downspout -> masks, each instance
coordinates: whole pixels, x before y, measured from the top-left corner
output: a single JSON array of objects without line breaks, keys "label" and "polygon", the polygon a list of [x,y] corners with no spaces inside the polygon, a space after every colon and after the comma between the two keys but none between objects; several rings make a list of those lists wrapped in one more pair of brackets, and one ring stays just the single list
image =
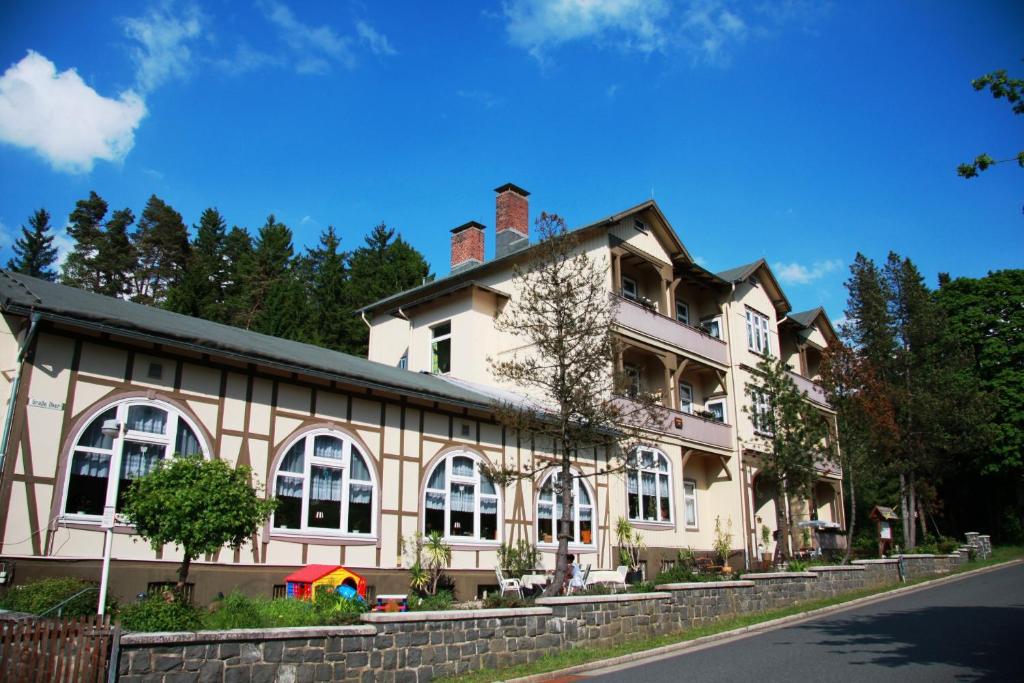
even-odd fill
[{"label": "downspout", "polygon": [[17,358],[17,370],[11,386],[11,391],[7,407],[2,439],[0,439],[0,477],[2,477],[5,458],[9,443],[12,422],[15,412],[24,362],[38,329],[38,324],[42,316],[37,312],[33,312],[30,317],[30,325],[24,341],[19,350]]},{"label": "downspout", "polygon": [[361,311],[360,316],[362,320],[367,327],[368,329],[372,329],[372,327],[366,316],[365,312]]}]

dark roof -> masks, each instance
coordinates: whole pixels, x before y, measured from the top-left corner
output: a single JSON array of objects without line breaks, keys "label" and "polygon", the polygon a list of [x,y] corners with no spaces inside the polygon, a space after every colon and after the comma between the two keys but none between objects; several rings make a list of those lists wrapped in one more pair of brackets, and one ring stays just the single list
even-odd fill
[{"label": "dark roof", "polygon": [[500,193],[505,191],[510,190],[517,193],[524,197],[528,197],[530,193],[524,189],[514,184],[509,182],[495,188],[494,192]]},{"label": "dark roof", "polygon": [[363,387],[390,390],[432,400],[444,401],[470,407],[488,409],[496,404],[492,397],[433,375],[409,371],[321,347],[266,335],[97,294],[7,271],[0,270],[0,306],[6,312],[28,315],[34,312],[49,320],[87,327],[91,329],[185,347],[200,352],[227,356],[295,372],[320,376]]},{"label": "dark roof", "polygon": [[761,258],[754,262],[719,272],[717,275],[724,280],[731,283],[743,281],[750,277],[754,272],[761,268],[764,268],[773,285],[779,294],[779,298],[773,302],[780,313],[786,313],[792,308],[784,292],[764,258]]},{"label": "dark roof", "polygon": [[480,223],[476,221],[471,221],[452,229],[451,233],[455,234],[467,229],[471,228],[475,228],[480,230],[484,230],[485,226]]},{"label": "dark roof", "polygon": [[[455,283],[480,277],[500,266],[511,264],[515,259],[523,257],[539,245],[534,244],[488,261],[459,269],[445,276],[384,298],[365,306],[356,312],[361,313],[369,312],[382,308],[393,310],[407,299],[419,300],[424,292],[429,292],[435,289],[449,289]],[[614,214],[577,228],[573,228],[570,232],[576,234],[614,224],[628,216],[648,209],[653,210],[668,227],[668,231],[682,254],[692,261],[690,256],[667,221],[654,200],[649,200],[618,213]]]},{"label": "dark roof", "polygon": [[819,315],[824,313],[823,308],[819,306],[813,309],[796,313],[791,313],[786,317],[790,319],[804,327],[808,327],[812,326],[814,321]]}]

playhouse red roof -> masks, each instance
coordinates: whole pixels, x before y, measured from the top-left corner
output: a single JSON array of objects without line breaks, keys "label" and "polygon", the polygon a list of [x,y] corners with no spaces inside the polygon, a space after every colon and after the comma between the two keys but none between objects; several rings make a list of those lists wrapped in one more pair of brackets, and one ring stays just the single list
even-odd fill
[{"label": "playhouse red roof", "polygon": [[285,582],[300,582],[311,583],[322,578],[328,574],[344,567],[336,565],[311,564],[285,577]]}]

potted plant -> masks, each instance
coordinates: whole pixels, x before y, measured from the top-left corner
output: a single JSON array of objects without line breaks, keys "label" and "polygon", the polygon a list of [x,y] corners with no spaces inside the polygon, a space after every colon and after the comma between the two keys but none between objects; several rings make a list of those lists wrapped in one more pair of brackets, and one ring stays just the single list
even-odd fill
[{"label": "potted plant", "polygon": [[726,527],[724,530],[719,516],[716,516],[714,534],[713,550],[720,560],[722,564],[722,574],[731,574],[732,569],[728,564],[729,555],[731,551],[731,546],[733,538],[731,517],[727,519]]},{"label": "potted plant", "polygon": [[625,518],[619,517],[616,526],[616,535],[619,547],[620,562],[628,567],[626,582],[630,584],[640,583],[643,579],[643,575],[640,555],[645,546],[642,536]]},{"label": "potted plant", "polygon": [[771,544],[771,531],[767,525],[762,525],[761,530],[761,538],[763,547],[762,552],[762,561],[765,566],[767,566],[771,564],[773,556],[769,549]]}]

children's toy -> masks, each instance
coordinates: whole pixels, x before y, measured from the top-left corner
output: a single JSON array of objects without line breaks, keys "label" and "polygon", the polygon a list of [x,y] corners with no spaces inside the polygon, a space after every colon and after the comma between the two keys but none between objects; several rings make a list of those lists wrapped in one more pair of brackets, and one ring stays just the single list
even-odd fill
[{"label": "children's toy", "polygon": [[311,564],[285,577],[287,597],[306,600],[314,600],[319,587],[326,586],[336,591],[342,596],[350,599],[357,598],[365,601],[367,594],[367,584],[364,578],[340,565],[329,565]]},{"label": "children's toy", "polygon": [[405,594],[392,594],[388,595],[376,595],[376,605],[372,611],[379,612],[404,612],[408,611],[408,596]]}]

